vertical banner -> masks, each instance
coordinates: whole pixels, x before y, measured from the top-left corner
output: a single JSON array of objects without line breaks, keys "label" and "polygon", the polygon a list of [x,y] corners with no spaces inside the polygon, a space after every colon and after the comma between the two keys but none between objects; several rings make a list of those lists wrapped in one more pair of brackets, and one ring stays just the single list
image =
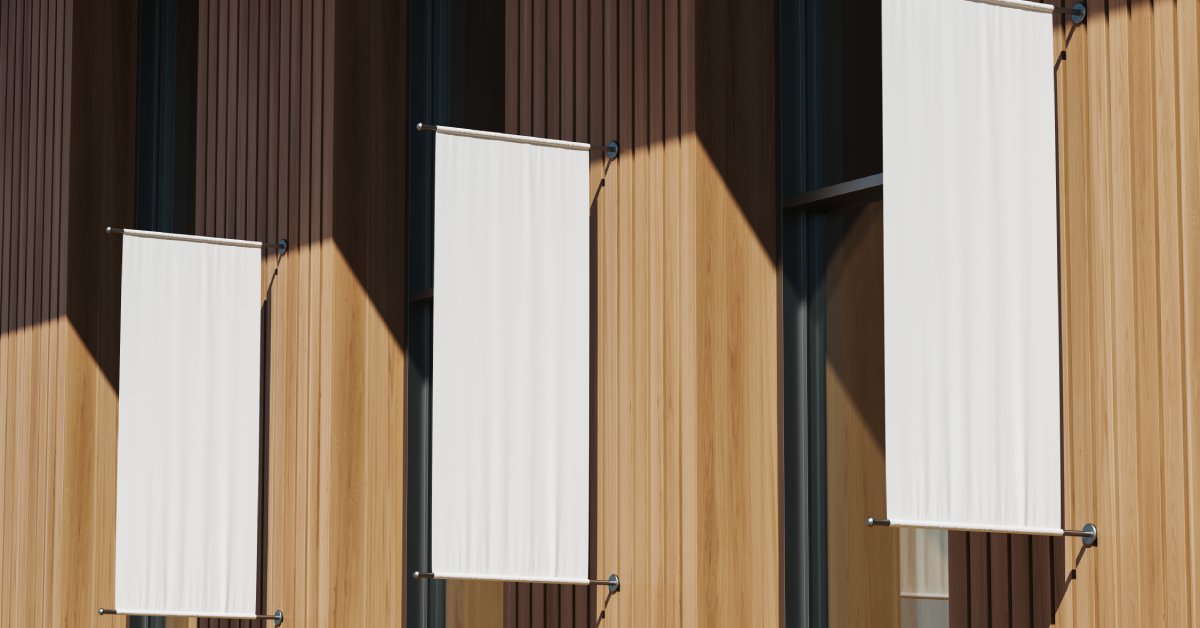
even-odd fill
[{"label": "vertical banner", "polygon": [[1059,311],[1054,70],[1051,5],[1013,0],[886,0],[882,4],[886,444],[888,518],[896,525],[1061,535]]},{"label": "vertical banner", "polygon": [[590,309],[589,155],[587,145],[441,128],[436,132],[432,411],[432,572],[438,577],[545,582],[585,583],[588,579],[590,435]]},{"label": "vertical banner", "polygon": [[128,614],[215,617],[248,617],[256,614],[259,485],[261,248],[258,243],[214,239],[182,240],[126,230],[123,241],[117,476],[115,608]]}]

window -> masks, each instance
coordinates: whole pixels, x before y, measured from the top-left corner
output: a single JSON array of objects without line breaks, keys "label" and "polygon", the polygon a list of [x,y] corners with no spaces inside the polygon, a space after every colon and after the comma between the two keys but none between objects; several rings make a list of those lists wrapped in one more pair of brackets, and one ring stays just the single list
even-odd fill
[{"label": "window", "polygon": [[193,232],[195,161],[196,72],[196,26],[197,8],[194,0],[141,0],[139,8],[139,31],[137,93],[136,194],[134,226],[140,229],[184,233]]},{"label": "window", "polygon": [[[408,428],[408,480],[406,573],[429,570],[431,475],[430,441],[433,289],[432,280],[432,236],[433,134],[414,131],[418,122],[502,132],[504,121],[504,3],[485,0],[414,0],[409,6],[408,184],[407,252],[408,320],[407,326]],[[447,606],[453,610],[459,597],[470,596],[469,589],[502,586],[496,583],[466,583],[409,579],[406,609],[407,625],[425,627],[446,626]]]},{"label": "window", "polygon": [[882,131],[880,8],[878,0],[780,0],[779,45],[781,250],[783,270],[784,444],[786,624],[790,627],[864,626],[931,627],[948,624],[946,532],[865,527],[865,516],[884,516],[886,504],[883,384]]},{"label": "window", "polygon": [[[133,227],[139,229],[184,233],[193,232],[196,78],[196,5],[194,0],[141,0],[139,4],[136,133],[136,191]],[[166,628],[166,618],[130,616],[127,628]]]}]

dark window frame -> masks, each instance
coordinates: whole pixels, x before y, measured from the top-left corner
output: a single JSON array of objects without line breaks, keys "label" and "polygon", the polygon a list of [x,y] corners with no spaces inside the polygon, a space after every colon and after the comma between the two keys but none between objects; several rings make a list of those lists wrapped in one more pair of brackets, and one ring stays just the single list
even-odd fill
[{"label": "dark window frame", "polygon": [[777,46],[779,183],[778,188],[781,278],[782,429],[785,550],[783,591],[785,623],[789,628],[823,628],[829,625],[828,506],[826,436],[826,364],[825,273],[834,244],[829,238],[841,228],[839,210],[882,199],[882,116],[879,7],[873,1],[845,2],[838,0],[779,0]]}]

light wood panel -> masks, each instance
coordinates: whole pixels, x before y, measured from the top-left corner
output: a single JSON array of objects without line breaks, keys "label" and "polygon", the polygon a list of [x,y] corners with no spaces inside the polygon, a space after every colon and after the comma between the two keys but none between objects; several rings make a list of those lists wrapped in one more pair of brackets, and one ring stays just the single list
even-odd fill
[{"label": "light wood panel", "polygon": [[404,565],[404,229],[406,5],[367,0],[200,0],[195,231],[200,234],[272,241],[287,237],[292,247],[281,260],[265,259],[264,278],[272,283],[268,310],[268,461],[263,610],[284,609],[289,625],[309,626],[393,623],[403,617]]},{"label": "light wood panel", "polygon": [[[505,625],[504,614],[505,607],[504,587],[493,582],[479,581],[446,581],[446,596],[447,600],[445,620],[445,628],[501,628]],[[547,609],[547,618],[553,617],[556,623],[559,619],[557,615]]]},{"label": "light wood panel", "polygon": [[[266,491],[263,608],[284,608],[289,626],[391,623],[403,615],[403,486],[404,105],[406,6],[402,3],[343,0],[199,1],[198,40],[195,232],[270,241],[286,236],[294,246],[275,271],[275,258],[264,259],[264,279],[272,289],[265,315],[269,472]],[[104,226],[133,224],[137,3],[5,0],[0,5],[0,349],[0,625],[123,626],[125,618],[99,617],[94,609],[112,602],[120,239],[103,236]]]},{"label": "light wood panel", "polygon": [[[1088,2],[1088,21],[1074,29],[1062,18],[1055,40],[1063,52],[1056,69],[1059,121],[1060,267],[1062,287],[1064,521],[1069,528],[1093,521],[1100,529],[1100,547],[1082,552],[1078,540],[1066,540],[1063,552],[1049,546],[1050,569],[1029,565],[1035,596],[1042,578],[1053,593],[1048,614],[1034,608],[1033,625],[1079,626],[1191,625],[1200,620],[1200,543],[1190,522],[1200,509],[1200,429],[1200,190],[1200,21],[1195,0]],[[1011,602],[1014,626],[1024,608],[1014,595]],[[1032,539],[1034,560],[1049,541]],[[1010,556],[1018,555],[1019,536],[1011,538]],[[1021,571],[1012,563],[1013,579]],[[967,600],[974,609],[978,595]]]},{"label": "light wood panel", "polygon": [[[614,596],[595,589],[593,614],[601,626],[778,625],[781,609],[779,594],[778,366],[774,120],[774,4],[767,2],[509,0],[506,4],[506,131],[592,143],[594,254],[595,399],[594,577],[620,573],[623,590]],[[507,625],[587,625],[590,621],[577,616],[572,624],[562,618],[564,590],[557,591],[560,620],[539,621],[556,597],[554,587],[507,585]],[[606,164],[600,148],[613,138],[621,142],[620,158]],[[576,590],[574,609],[584,608]]]},{"label": "light wood panel", "polygon": [[898,530],[862,526],[864,513],[886,512],[883,366],[883,203],[873,202],[861,207],[846,208],[824,218],[828,236],[836,247],[831,253],[824,274],[826,337],[826,434],[828,538],[828,594],[829,626],[898,627],[900,618],[900,547]]},{"label": "light wood panel", "polygon": [[23,2],[0,2],[0,213],[0,450],[0,508],[3,512],[0,528],[0,625],[116,625],[112,618],[99,619],[94,610],[111,596],[111,548],[95,539],[112,537],[113,502],[104,482],[113,480],[112,449],[115,444],[115,294],[107,270],[119,267],[119,243],[102,235],[104,224],[126,224],[132,217],[134,39],[122,35],[136,30],[136,8],[123,3]]},{"label": "light wood panel", "polygon": [[42,592],[52,588],[57,575],[53,559],[57,543],[54,526],[57,485],[55,448],[63,399],[57,390],[66,320],[58,288],[64,283],[65,267],[58,262],[66,241],[55,228],[69,213],[61,135],[69,127],[71,75],[64,63],[65,38],[70,36],[61,5],[4,2],[0,7],[0,82],[5,88],[0,100],[0,332],[0,510],[0,597],[9,603],[0,612],[0,624],[26,621],[49,623],[55,615],[55,598]]},{"label": "light wood panel", "polygon": [[1195,530],[1175,523],[1187,521],[1197,506],[1190,470],[1196,466],[1194,393],[1200,358],[1194,338],[1200,330],[1194,323],[1200,283],[1194,272],[1200,248],[1194,229],[1200,210],[1194,194],[1188,202],[1185,182],[1195,181],[1198,165],[1186,157],[1196,153],[1197,23],[1195,2],[1131,2],[1089,3],[1088,21],[1073,34],[1058,73],[1061,86],[1060,111],[1072,112],[1081,119],[1060,133],[1064,317],[1064,384],[1068,406],[1063,425],[1071,455],[1064,461],[1065,519],[1070,526],[1093,520],[1102,530],[1102,547],[1084,554],[1076,568],[1074,552],[1067,552],[1067,569],[1077,569],[1061,606],[1069,625],[1184,625],[1196,622]]}]

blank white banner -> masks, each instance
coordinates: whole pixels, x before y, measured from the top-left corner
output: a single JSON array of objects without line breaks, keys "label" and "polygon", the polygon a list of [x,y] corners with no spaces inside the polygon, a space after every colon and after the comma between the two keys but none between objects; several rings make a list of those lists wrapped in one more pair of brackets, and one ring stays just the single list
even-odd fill
[{"label": "blank white banner", "polygon": [[115,607],[129,614],[216,617],[245,617],[256,615],[257,551],[259,482],[261,249],[258,244],[235,241],[180,241],[126,231],[123,241],[117,477]]},{"label": "blank white banner", "polygon": [[546,582],[583,583],[588,579],[589,517],[589,359],[589,156],[585,145],[529,143],[534,139],[441,128],[436,133],[432,416],[432,570],[436,577]]},{"label": "blank white banner", "polygon": [[887,0],[882,3],[884,174],[884,237],[887,494],[888,518],[896,525],[1061,535],[1059,341],[1054,65],[1051,6],[1018,1],[980,2],[968,0]]}]

